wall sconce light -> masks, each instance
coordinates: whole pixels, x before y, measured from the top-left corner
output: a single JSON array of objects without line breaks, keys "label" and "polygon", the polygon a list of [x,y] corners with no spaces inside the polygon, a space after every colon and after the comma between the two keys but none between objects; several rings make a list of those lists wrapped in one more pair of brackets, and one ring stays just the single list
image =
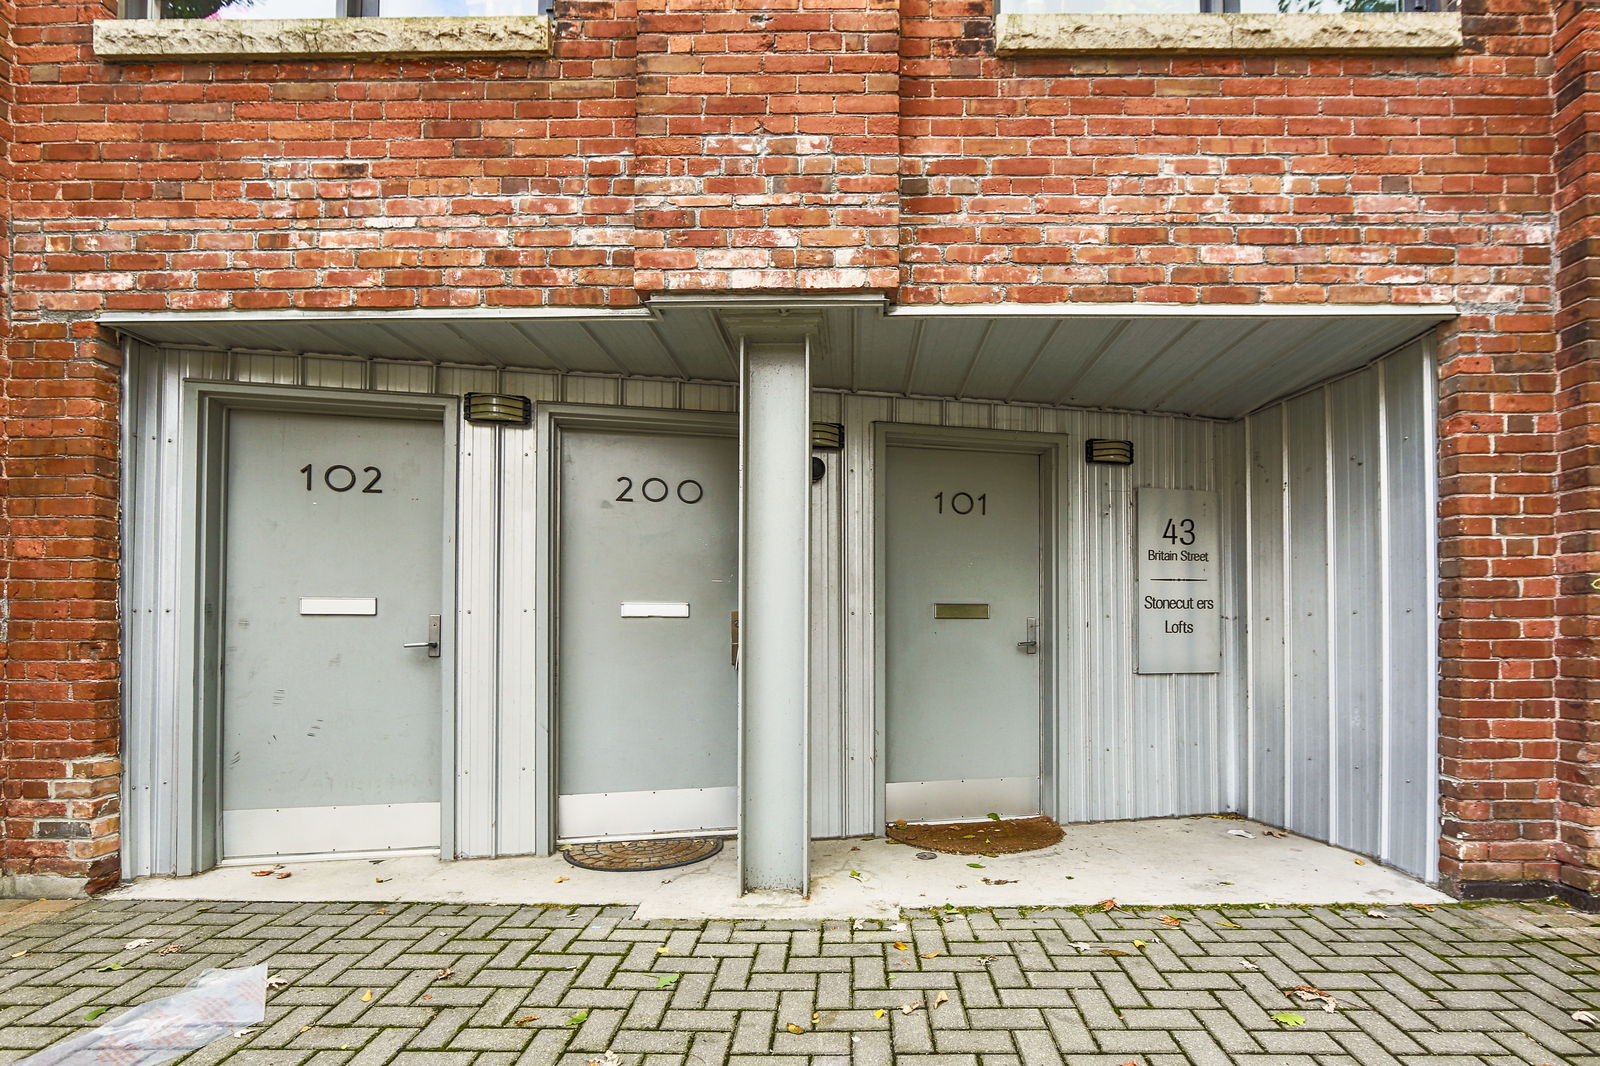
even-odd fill
[{"label": "wall sconce light", "polygon": [[815,421],[811,425],[811,440],[813,449],[818,450],[835,451],[842,450],[843,445],[844,427],[838,423]]},{"label": "wall sconce light", "polygon": [[1131,465],[1133,461],[1133,441],[1092,438],[1086,440],[1085,452],[1086,462],[1093,464]]},{"label": "wall sconce light", "polygon": [[525,426],[531,425],[533,404],[529,397],[513,394],[467,393],[464,398],[464,419],[473,424],[493,424]]}]

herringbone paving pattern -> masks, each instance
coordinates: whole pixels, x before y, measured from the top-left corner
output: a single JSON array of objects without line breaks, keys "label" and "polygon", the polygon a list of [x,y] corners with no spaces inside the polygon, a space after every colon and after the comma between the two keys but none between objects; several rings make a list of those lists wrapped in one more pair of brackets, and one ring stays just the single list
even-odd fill
[{"label": "herringbone paving pattern", "polygon": [[[1600,1064],[1600,1034],[1571,1015],[1600,1007],[1600,931],[1593,918],[1537,906],[1385,908],[1234,907],[1194,910],[908,912],[903,921],[633,921],[628,907],[92,902],[0,933],[0,1065],[85,1028],[84,1014],[102,1005],[116,1010],[178,990],[205,968],[266,963],[289,983],[271,994],[265,1023],[190,1055],[188,1066],[503,1066],[600,1061],[645,1066],[692,1063],[801,1064],[892,1063],[949,1066],[1056,1063],[1155,1066],[1242,1064]],[[1285,990],[1304,984],[1332,995],[1336,1012],[1291,1000]]]}]

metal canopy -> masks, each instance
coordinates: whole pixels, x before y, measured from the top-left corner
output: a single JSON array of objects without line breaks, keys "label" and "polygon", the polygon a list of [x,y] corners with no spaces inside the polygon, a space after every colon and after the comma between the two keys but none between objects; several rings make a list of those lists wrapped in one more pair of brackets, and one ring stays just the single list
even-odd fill
[{"label": "metal canopy", "polygon": [[162,347],[224,348],[718,382],[737,380],[737,347],[720,313],[733,310],[802,311],[822,317],[812,381],[821,388],[914,396],[1150,411],[1232,418],[1359,367],[1456,316],[1451,306],[1379,306],[1224,309],[1129,305],[1008,305],[949,307],[891,307],[879,297],[662,297],[639,309],[478,309],[389,312],[132,313],[103,315],[100,323],[131,337]]}]

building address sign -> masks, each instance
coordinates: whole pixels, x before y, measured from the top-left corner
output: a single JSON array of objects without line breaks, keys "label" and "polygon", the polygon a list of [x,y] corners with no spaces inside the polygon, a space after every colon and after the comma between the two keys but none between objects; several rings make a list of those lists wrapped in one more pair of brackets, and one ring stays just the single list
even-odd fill
[{"label": "building address sign", "polygon": [[1141,674],[1219,672],[1221,655],[1218,565],[1219,561],[1218,500],[1216,492],[1139,487],[1136,499],[1137,649],[1136,670]]}]

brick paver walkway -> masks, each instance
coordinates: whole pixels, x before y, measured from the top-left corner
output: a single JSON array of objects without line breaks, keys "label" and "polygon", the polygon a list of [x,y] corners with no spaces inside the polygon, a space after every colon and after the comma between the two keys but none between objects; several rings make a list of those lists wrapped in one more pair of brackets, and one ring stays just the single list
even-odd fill
[{"label": "brick paver walkway", "polygon": [[[1230,1064],[1600,1064],[1600,1034],[1570,1015],[1600,1006],[1600,930],[1595,919],[1548,907],[1391,907],[1375,918],[1364,908],[1235,907],[1175,911],[908,912],[904,922],[635,922],[627,909],[438,905],[93,902],[22,925],[0,923],[0,1064],[85,1028],[84,1013],[103,1005],[118,1009],[177,990],[207,967],[265,963],[290,983],[271,995],[265,1024],[194,1053],[187,1066],[507,1066],[600,1062],[647,1066],[689,1063],[801,1064],[894,1063],[948,1066],[1055,1063],[1156,1066]],[[1330,1014],[1284,994],[1299,984],[1333,995],[1340,1008]]]}]

